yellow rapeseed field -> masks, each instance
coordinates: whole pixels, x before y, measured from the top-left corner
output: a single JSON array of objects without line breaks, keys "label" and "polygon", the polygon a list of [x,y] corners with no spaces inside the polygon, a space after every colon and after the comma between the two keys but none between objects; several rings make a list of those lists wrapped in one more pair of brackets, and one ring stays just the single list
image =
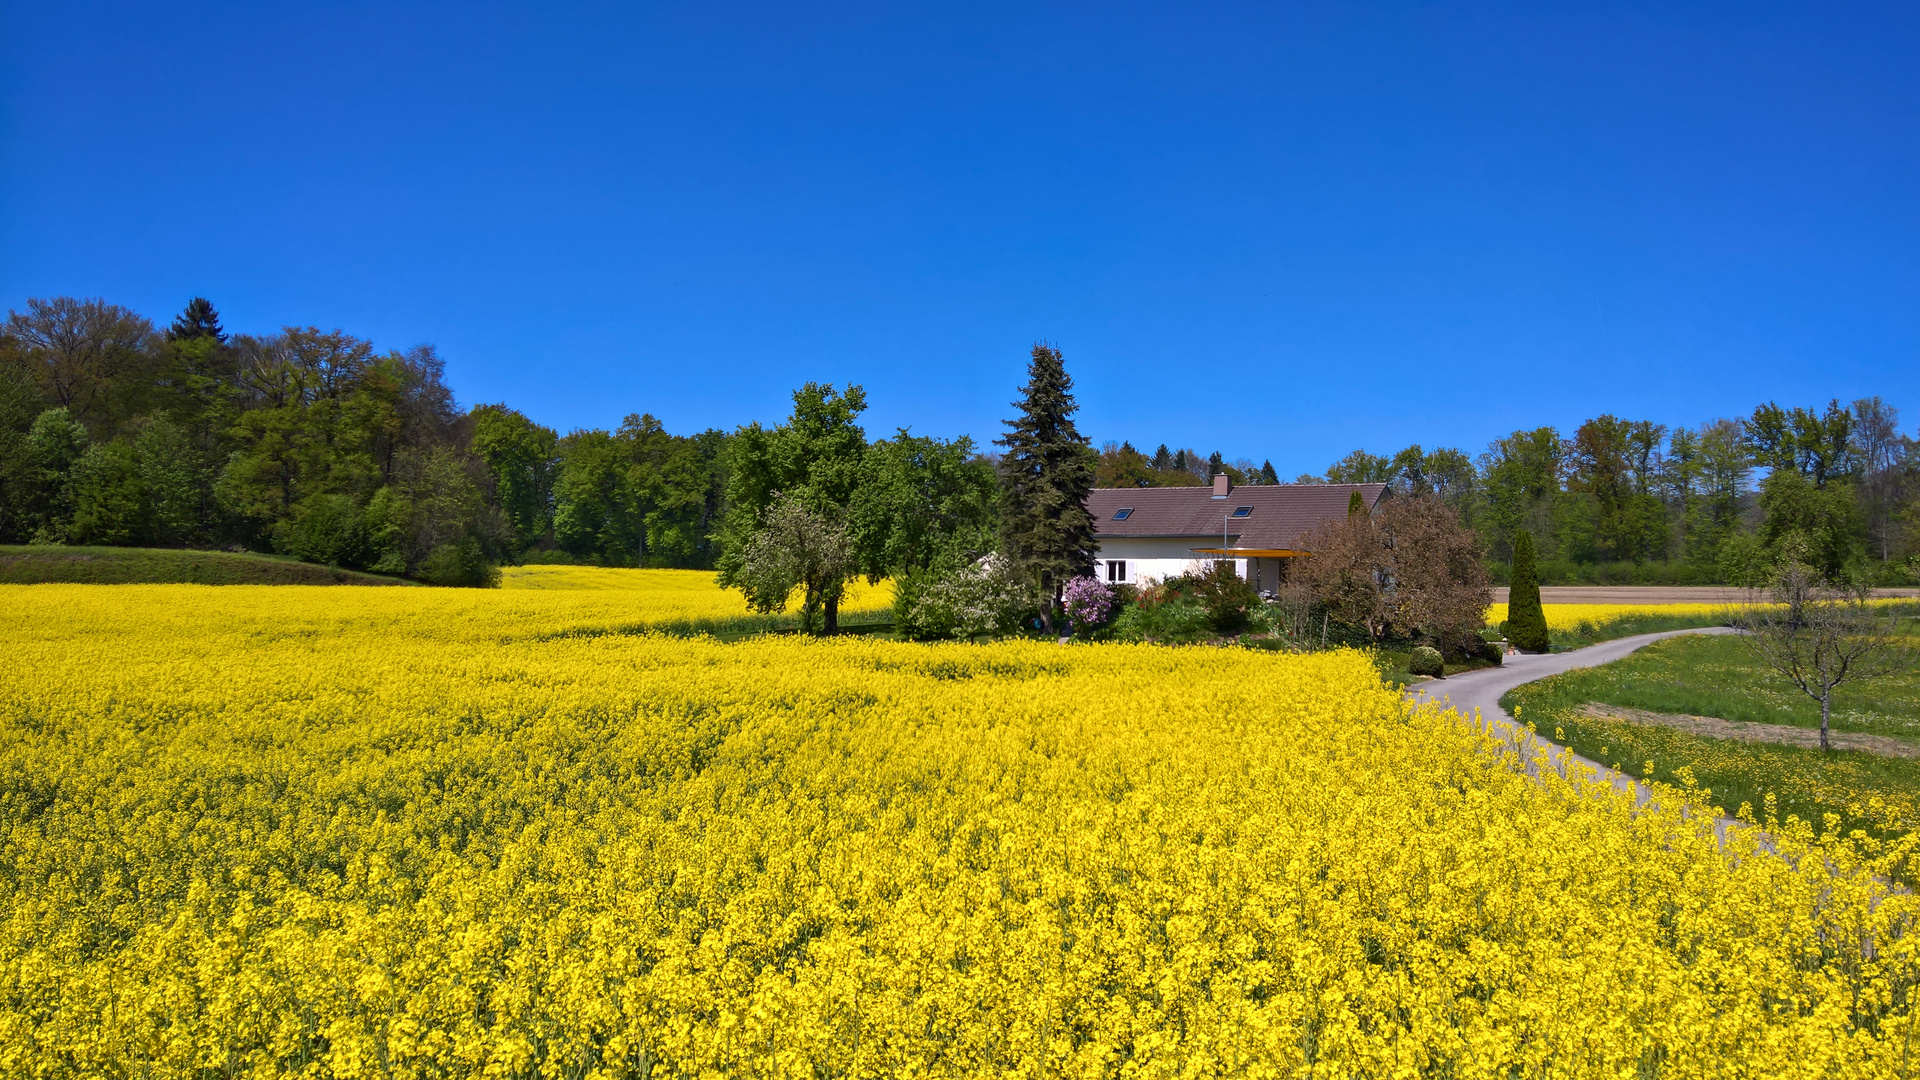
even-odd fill
[{"label": "yellow rapeseed field", "polygon": [[1528,775],[1453,713],[1407,709],[1363,655],[1010,642],[978,647],[772,637],[732,644],[643,633],[633,594],[599,591],[0,585],[0,1076],[216,1077],[721,1076],[1853,1077],[1901,1075],[1912,1053],[1916,897],[1882,884],[1892,850],[1785,829],[1768,855],[1742,832],[1724,850],[1675,792],[1637,817],[1621,799]]},{"label": "yellow rapeseed field", "polygon": [[[1675,604],[1542,604],[1549,631],[1565,633],[1572,632],[1584,626],[1596,628],[1624,619],[1648,616],[1707,617],[1718,616],[1730,610],[1730,604],[1679,603]],[[1497,627],[1508,618],[1508,604],[1497,603],[1489,607],[1486,624]]]}]

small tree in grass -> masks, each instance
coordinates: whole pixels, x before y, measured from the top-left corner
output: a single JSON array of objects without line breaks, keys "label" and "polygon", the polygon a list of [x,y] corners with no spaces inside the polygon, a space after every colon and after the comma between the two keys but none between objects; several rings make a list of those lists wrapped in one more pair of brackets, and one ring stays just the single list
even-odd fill
[{"label": "small tree in grass", "polygon": [[1912,670],[1917,656],[1913,636],[1900,634],[1896,612],[1874,608],[1865,589],[1840,589],[1822,582],[1810,566],[1791,562],[1779,571],[1767,604],[1752,599],[1734,614],[1733,625],[1747,633],[1743,635],[1755,658],[1821,705],[1820,749],[1830,750],[1829,725],[1833,691],[1840,686]]},{"label": "small tree in grass", "polygon": [[1520,651],[1538,653],[1550,651],[1550,636],[1541,602],[1531,533],[1523,529],[1515,536],[1505,632],[1510,643]]}]

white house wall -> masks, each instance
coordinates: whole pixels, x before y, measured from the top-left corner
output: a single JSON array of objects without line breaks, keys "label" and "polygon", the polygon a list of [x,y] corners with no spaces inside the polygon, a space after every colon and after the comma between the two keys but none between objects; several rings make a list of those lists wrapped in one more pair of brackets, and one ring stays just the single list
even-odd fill
[{"label": "white house wall", "polygon": [[[1205,569],[1214,557],[1194,555],[1192,549],[1198,547],[1219,547],[1220,537],[1138,538],[1117,537],[1103,540],[1096,555],[1096,575],[1101,581],[1109,580],[1107,562],[1118,559],[1125,562],[1125,575],[1121,580],[1131,584],[1143,584]],[[1245,578],[1247,570],[1247,559],[1234,559],[1236,573]]]}]

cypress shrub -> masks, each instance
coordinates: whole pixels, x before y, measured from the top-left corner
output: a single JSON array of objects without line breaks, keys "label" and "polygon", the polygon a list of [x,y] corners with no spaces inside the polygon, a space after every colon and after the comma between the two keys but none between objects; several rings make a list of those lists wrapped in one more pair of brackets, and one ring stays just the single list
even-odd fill
[{"label": "cypress shrub", "polygon": [[1508,617],[1505,624],[1506,637],[1514,647],[1524,652],[1541,653],[1550,650],[1550,637],[1541,602],[1532,539],[1528,531],[1520,530],[1515,539],[1509,593]]}]

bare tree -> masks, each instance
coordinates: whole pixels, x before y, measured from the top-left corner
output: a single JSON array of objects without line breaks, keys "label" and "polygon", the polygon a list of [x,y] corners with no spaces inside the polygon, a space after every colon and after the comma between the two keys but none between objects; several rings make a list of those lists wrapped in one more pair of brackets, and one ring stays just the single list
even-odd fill
[{"label": "bare tree", "polygon": [[1747,632],[1744,637],[1757,659],[1821,704],[1820,743],[1822,750],[1830,750],[1829,733],[1832,693],[1840,686],[1912,670],[1916,657],[1914,637],[1900,633],[1898,613],[1873,606],[1865,589],[1840,589],[1819,581],[1811,567],[1790,563],[1778,575],[1768,604],[1754,598],[1735,613],[1734,625]]},{"label": "bare tree", "polygon": [[43,395],[92,424],[106,425],[104,397],[120,378],[139,366],[155,337],[151,323],[129,309],[100,300],[57,297],[51,300],[27,299],[27,312],[9,311],[4,332],[15,341]]},{"label": "bare tree", "polygon": [[1394,605],[1387,589],[1393,573],[1392,552],[1365,509],[1323,522],[1308,533],[1303,542],[1313,557],[1297,560],[1288,575],[1307,588],[1333,621],[1364,628],[1372,639],[1378,642],[1393,627]]},{"label": "bare tree", "polygon": [[1489,578],[1480,560],[1478,536],[1462,524],[1455,510],[1433,494],[1387,500],[1377,515],[1380,535],[1392,554],[1392,577],[1388,590],[1394,624],[1403,630],[1430,638],[1436,646],[1449,655],[1479,645],[1477,636],[1492,598]]}]

